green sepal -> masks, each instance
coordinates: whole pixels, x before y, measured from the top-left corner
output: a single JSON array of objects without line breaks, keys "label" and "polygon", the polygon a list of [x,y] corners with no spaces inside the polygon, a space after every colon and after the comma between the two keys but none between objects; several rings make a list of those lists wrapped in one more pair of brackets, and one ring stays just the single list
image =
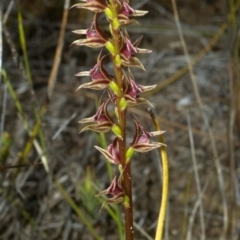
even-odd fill
[{"label": "green sepal", "polygon": [[105,46],[110,53],[114,56],[115,56],[116,52],[116,48],[115,47],[111,41],[107,41],[105,45]]},{"label": "green sepal", "polygon": [[114,124],[111,129],[113,131],[115,135],[121,139],[122,139],[122,132],[120,127]]},{"label": "green sepal", "polygon": [[122,111],[124,111],[128,105],[128,104],[124,97],[123,96],[120,100],[120,107]]},{"label": "green sepal", "polygon": [[134,148],[130,147],[129,147],[126,153],[126,164],[128,164],[129,163],[131,158],[133,155],[135,151]]},{"label": "green sepal", "polygon": [[111,81],[109,85],[109,87],[118,97],[120,94],[120,89],[117,84],[113,81]]}]

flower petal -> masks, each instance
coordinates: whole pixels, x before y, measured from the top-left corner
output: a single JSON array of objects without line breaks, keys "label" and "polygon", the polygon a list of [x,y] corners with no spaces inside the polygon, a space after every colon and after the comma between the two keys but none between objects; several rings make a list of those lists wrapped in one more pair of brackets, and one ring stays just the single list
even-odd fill
[{"label": "flower petal", "polygon": [[87,9],[96,13],[100,13],[103,12],[106,7],[107,7],[105,1],[101,0],[98,0],[94,1],[89,1],[85,3],[79,3],[72,6],[73,7]]},{"label": "flower petal", "polygon": [[138,143],[133,146],[133,149],[137,152],[147,152],[160,147],[164,144],[162,144],[158,142],[152,142],[150,143]]},{"label": "flower petal", "polygon": [[91,130],[97,132],[109,132],[107,131],[111,130],[112,126],[112,124],[108,122],[101,122],[103,123],[89,125],[83,128],[80,132],[80,133],[87,130]]},{"label": "flower petal", "polygon": [[109,153],[110,152],[106,150],[97,146],[94,146],[97,150],[101,152],[108,161],[113,164],[119,164],[114,161],[114,157]]}]

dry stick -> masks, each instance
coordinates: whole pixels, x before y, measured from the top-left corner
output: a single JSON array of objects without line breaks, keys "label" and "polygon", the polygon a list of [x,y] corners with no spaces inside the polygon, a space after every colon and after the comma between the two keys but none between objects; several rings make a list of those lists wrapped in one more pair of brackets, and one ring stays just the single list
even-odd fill
[{"label": "dry stick", "polygon": [[56,79],[61,59],[62,51],[64,43],[64,39],[66,26],[67,22],[70,4],[70,0],[65,0],[63,17],[62,20],[60,33],[58,41],[58,43],[54,59],[54,61],[50,76],[48,80],[48,98],[50,99],[54,89],[54,87],[56,83]]},{"label": "dry stick", "polygon": [[218,179],[221,196],[222,200],[223,208],[223,234],[222,239],[225,239],[228,227],[228,212],[227,201],[225,193],[223,176],[222,171],[221,165],[219,159],[215,141],[212,130],[210,127],[208,119],[204,111],[203,105],[198,88],[193,70],[193,66],[191,64],[187,48],[179,21],[178,10],[177,11],[176,1],[172,0],[173,9],[175,17],[176,24],[178,29],[180,39],[183,49],[187,62],[191,79],[194,91],[203,119],[208,131],[213,152],[215,164],[217,172]]},{"label": "dry stick", "polygon": [[[208,45],[202,49],[196,57],[189,63],[191,67],[192,67],[198,63],[213,47],[222,36],[226,30],[227,28],[227,24],[225,23],[223,23],[219,30],[210,41]],[[146,93],[142,95],[147,98],[157,93],[162,90],[169,85],[175,82],[181,77],[189,71],[189,69],[188,65],[179,70],[174,74],[170,77],[159,84],[158,84],[156,88],[151,91],[150,91]]]},{"label": "dry stick", "polygon": [[201,230],[202,234],[201,235],[201,239],[204,240],[206,239],[205,232],[204,212],[203,207],[201,193],[201,186],[198,169],[197,167],[197,163],[195,151],[194,140],[192,131],[191,126],[191,122],[189,113],[187,110],[187,119],[189,132],[189,136],[191,148],[192,159],[193,163],[193,167],[194,171],[195,179],[196,182],[198,195],[199,201],[200,216]]},{"label": "dry stick", "polygon": [[237,3],[240,4],[240,0],[236,1],[230,0],[229,3],[229,39],[230,53],[229,76],[230,82],[229,80],[230,98],[230,105],[228,127],[228,132],[227,136],[228,142],[229,168],[230,166],[230,194],[229,198],[231,202],[229,207],[230,215],[229,231],[233,239],[233,240],[237,239],[237,235],[236,231],[237,227],[237,215],[238,209],[236,200],[237,198],[237,194],[234,187],[235,181],[234,182],[236,168],[235,165],[234,142],[233,129],[234,131],[234,122],[236,122],[236,129],[240,135],[240,84],[239,65],[240,67],[239,58],[239,38],[240,30],[238,30],[238,24],[237,20],[238,12],[237,14],[238,8]]},{"label": "dry stick", "polygon": [[[155,240],[162,240],[163,233],[164,227],[164,223],[166,214],[168,197],[168,190],[169,178],[168,165],[168,161],[167,150],[165,145],[163,136],[161,135],[158,136],[159,142],[163,144],[160,149],[160,153],[162,162],[162,199],[160,207],[158,220],[157,229],[155,237]],[[160,126],[152,110],[153,109],[148,108],[148,110],[153,121],[155,126],[156,130],[159,131],[161,130]]]},{"label": "dry stick", "polygon": [[234,190],[235,166],[234,158],[235,158],[233,142],[234,141],[233,128],[234,130],[235,115],[233,88],[233,73],[230,68],[229,70],[229,74],[230,96],[233,96],[233,97],[230,98],[230,109],[229,113],[228,130],[228,152],[230,164],[230,174],[231,192],[230,190],[231,197],[230,199],[236,199],[230,205],[230,224],[229,230],[231,230],[231,233],[234,238],[234,226],[235,228],[237,227],[236,222],[236,213],[237,211],[236,198],[235,198],[236,194]]}]

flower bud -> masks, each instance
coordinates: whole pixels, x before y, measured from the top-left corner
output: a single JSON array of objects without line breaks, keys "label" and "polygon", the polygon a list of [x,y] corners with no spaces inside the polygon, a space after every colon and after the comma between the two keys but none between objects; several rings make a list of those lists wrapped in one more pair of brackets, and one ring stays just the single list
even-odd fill
[{"label": "flower bud", "polygon": [[122,132],[120,127],[114,124],[111,129],[116,135],[118,137],[121,139],[122,139]]},{"label": "flower bud", "polygon": [[133,148],[131,147],[129,147],[126,153],[126,163],[127,165],[130,161],[130,160],[134,153],[135,152]]},{"label": "flower bud", "polygon": [[113,81],[111,81],[109,85],[110,89],[118,96],[120,95],[120,90],[117,84]]},{"label": "flower bud", "polygon": [[113,13],[111,9],[107,7],[104,11],[106,16],[110,19],[113,19]]},{"label": "flower bud", "polygon": [[124,111],[128,105],[127,102],[124,97],[120,99],[120,107],[122,111]]},{"label": "flower bud", "polygon": [[116,48],[115,47],[112,43],[111,41],[107,41],[105,45],[108,51],[109,51],[114,57],[116,53]]}]

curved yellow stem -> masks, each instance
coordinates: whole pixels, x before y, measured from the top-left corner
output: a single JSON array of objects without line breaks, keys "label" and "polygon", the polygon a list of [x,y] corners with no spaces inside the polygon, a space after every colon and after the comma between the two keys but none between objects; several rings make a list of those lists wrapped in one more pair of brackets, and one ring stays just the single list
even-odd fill
[{"label": "curved yellow stem", "polygon": [[[162,198],[159,213],[158,222],[156,231],[155,240],[162,240],[164,225],[165,218],[166,214],[167,207],[168,193],[169,173],[168,168],[168,159],[166,147],[164,143],[164,139],[162,134],[158,136],[159,142],[163,144],[160,149],[160,153],[162,162],[162,177],[163,181],[162,188]],[[148,109],[148,110],[153,121],[155,126],[156,130],[161,130],[160,125],[157,120],[152,110],[153,109]]]}]

